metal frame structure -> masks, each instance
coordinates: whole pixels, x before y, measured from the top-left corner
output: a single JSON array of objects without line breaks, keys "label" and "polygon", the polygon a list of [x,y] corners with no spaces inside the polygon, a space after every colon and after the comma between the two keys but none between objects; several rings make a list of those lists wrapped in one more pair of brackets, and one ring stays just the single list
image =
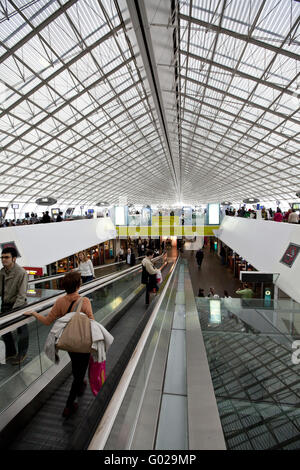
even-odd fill
[{"label": "metal frame structure", "polygon": [[118,204],[119,197],[126,196],[129,202],[147,204],[175,203],[196,204],[229,200],[236,204],[253,194],[261,200],[296,200],[295,193],[299,190],[300,160],[299,156],[300,128],[299,118],[300,92],[299,47],[300,3],[294,0],[262,0],[241,2],[237,0],[165,0],[161,2],[128,0],[0,0],[0,153],[1,163],[0,202],[8,205],[16,201],[26,206],[40,196],[55,196],[61,205],[95,204],[102,199]]}]

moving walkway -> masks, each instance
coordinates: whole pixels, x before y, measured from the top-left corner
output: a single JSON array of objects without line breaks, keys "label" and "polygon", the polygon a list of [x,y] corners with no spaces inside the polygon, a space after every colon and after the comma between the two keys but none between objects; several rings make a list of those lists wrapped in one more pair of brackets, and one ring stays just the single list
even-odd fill
[{"label": "moving walkway", "polygon": [[[101,411],[98,403],[95,412],[94,397],[88,387],[79,402],[80,406],[77,414],[65,421],[61,416],[72,380],[69,356],[65,351],[59,351],[60,361],[58,366],[51,363],[43,352],[43,347],[50,328],[21,313],[28,310],[28,306],[24,309],[20,309],[0,318],[0,335],[15,331],[20,326],[28,323],[29,337],[29,347],[26,360],[17,366],[8,363],[0,365],[0,383],[1,447],[15,449],[70,449],[73,444],[82,449],[88,442],[82,442],[82,434],[79,430],[91,421],[90,415],[97,420]],[[146,308],[143,294],[145,287],[140,284],[141,274],[141,264],[130,268],[125,267],[116,273],[104,276],[83,285],[80,290],[81,295],[89,297],[92,303],[95,318],[110,330],[114,337],[114,342],[108,353],[107,362],[107,377],[106,392],[103,388],[102,400],[108,401],[122,373],[139,337],[153,306]],[[59,296],[64,295],[63,291],[50,289],[43,299],[35,302],[31,299],[30,308],[46,314]],[[163,254],[153,260],[156,267],[162,268],[164,278],[172,268],[173,263],[168,263],[167,256]]]}]

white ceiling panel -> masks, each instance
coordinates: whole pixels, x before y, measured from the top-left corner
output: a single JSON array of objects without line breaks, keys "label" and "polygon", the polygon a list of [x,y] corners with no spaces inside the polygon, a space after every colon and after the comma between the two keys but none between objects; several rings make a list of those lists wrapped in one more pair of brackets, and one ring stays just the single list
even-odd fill
[{"label": "white ceiling panel", "polygon": [[293,0],[260,0],[247,2],[219,0],[182,0],[167,3],[154,0],[61,0],[47,1],[4,0],[0,13],[0,150],[1,166],[0,201],[28,203],[42,196],[52,195],[62,204],[94,204],[102,200],[118,203],[119,196],[127,196],[128,201],[153,204],[174,203],[182,199],[185,204],[215,202],[227,199],[238,203],[251,192],[257,197],[290,199],[300,183],[300,97],[299,30],[300,3]]}]

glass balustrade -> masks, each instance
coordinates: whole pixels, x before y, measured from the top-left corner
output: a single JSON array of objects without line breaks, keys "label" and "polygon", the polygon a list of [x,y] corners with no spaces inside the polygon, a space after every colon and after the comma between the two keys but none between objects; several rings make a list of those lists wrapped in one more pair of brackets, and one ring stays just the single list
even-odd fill
[{"label": "glass balustrade", "polygon": [[283,300],[266,302],[262,299],[218,299],[196,298],[196,302],[221,421],[227,448],[239,450],[248,449],[260,450],[265,449],[300,449],[300,373],[300,354],[298,359],[296,347],[300,348],[295,341],[300,340],[300,305],[290,300]]},{"label": "glass balustrade", "polygon": [[[0,316],[0,401],[0,413],[7,407],[21,394],[39,377],[54,365],[47,357],[43,351],[45,342],[51,327],[38,322],[32,317],[23,320],[16,325],[4,325],[5,316]],[[91,301],[95,320],[101,322],[108,315],[113,313],[116,309],[121,307],[124,301],[141,286],[141,267],[133,272],[126,275],[86,295]],[[21,344],[25,345],[27,349],[25,359],[21,362],[14,364],[12,359],[5,361],[5,344],[4,340],[8,339],[5,335],[12,336],[15,345]],[[39,290],[43,291],[39,298],[46,298],[47,293],[53,292],[41,289]],[[28,297],[28,303],[29,309],[32,302],[37,300],[37,297]],[[163,264],[164,260],[161,258],[154,263],[158,268]],[[60,359],[68,354],[63,351],[59,351]],[[33,305],[32,308],[38,308]],[[26,345],[28,342],[28,349]]]}]

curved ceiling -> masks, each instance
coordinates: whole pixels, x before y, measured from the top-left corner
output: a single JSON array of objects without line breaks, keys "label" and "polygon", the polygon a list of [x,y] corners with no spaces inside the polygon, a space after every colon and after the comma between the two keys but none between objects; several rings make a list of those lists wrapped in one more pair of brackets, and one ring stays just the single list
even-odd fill
[{"label": "curved ceiling", "polygon": [[262,0],[241,2],[237,0],[149,0],[145,1],[123,0],[0,0],[0,152],[1,160],[0,203],[33,202],[39,197],[53,196],[62,205],[96,204],[99,200],[117,204],[121,197],[132,203],[176,203],[195,204],[228,200],[239,203],[247,197],[255,196],[262,200],[296,200],[295,194],[300,188],[300,157],[299,152],[300,130],[300,67],[299,62],[300,24],[300,2],[292,0]]}]

